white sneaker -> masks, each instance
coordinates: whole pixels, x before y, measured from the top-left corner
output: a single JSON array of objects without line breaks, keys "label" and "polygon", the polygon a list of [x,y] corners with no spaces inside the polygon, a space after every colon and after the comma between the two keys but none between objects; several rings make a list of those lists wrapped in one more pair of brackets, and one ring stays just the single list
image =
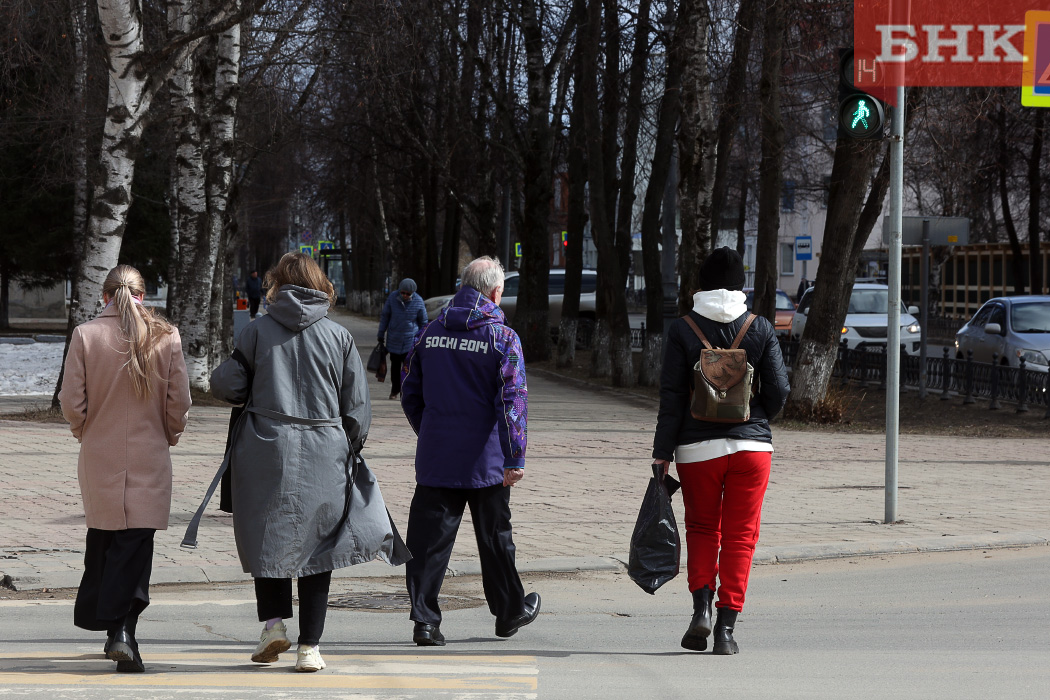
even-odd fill
[{"label": "white sneaker", "polygon": [[291,645],[286,633],[286,626],[283,622],[279,622],[269,629],[264,628],[260,637],[260,641],[251,658],[252,662],[263,663],[272,663],[278,660],[279,654],[289,649]]},{"label": "white sneaker", "polygon": [[326,668],[326,664],[319,653],[319,646],[313,646],[299,645],[297,652],[297,662],[294,670],[301,672],[315,672]]}]

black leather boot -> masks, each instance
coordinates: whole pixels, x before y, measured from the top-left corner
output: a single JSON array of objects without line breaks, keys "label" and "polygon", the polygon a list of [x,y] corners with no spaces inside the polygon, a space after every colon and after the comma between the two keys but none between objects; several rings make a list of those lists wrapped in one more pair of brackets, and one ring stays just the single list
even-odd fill
[{"label": "black leather boot", "polygon": [[117,672],[144,673],[144,665],[135,636],[137,624],[137,617],[129,618],[110,637],[107,643],[107,658],[117,662]]},{"label": "black leather boot", "polygon": [[707,637],[712,633],[712,612],[713,592],[708,586],[692,592],[694,613],[689,626],[681,641],[681,646],[686,649],[696,651],[703,651],[707,649]]},{"label": "black leather boot", "polygon": [[739,647],[733,637],[733,633],[738,613],[727,608],[718,608],[714,631],[713,647],[712,653],[716,655],[730,655],[739,653]]}]

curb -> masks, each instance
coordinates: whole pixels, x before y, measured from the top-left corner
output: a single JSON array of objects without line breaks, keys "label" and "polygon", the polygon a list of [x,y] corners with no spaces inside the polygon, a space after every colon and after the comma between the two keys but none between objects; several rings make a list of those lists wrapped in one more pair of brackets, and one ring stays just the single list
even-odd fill
[{"label": "curb", "polygon": [[887,540],[864,543],[820,543],[794,546],[758,547],[753,561],[757,564],[781,564],[867,556],[968,551],[977,550],[1022,548],[1050,545],[1050,531],[1039,531],[1004,534],[965,536],[948,536],[907,540]]},{"label": "curb", "polygon": [[[775,565],[858,557],[1003,549],[1016,549],[1050,545],[1050,530],[979,536],[951,536],[905,540],[888,540],[863,543],[820,543],[756,548],[754,565]],[[242,583],[251,581],[250,575],[243,573],[239,566],[219,566],[205,567],[186,566],[155,569],[150,583],[158,585],[195,583],[199,584]],[[556,557],[522,561],[517,566],[519,573],[569,573],[599,571],[626,571],[626,562],[614,557],[590,556],[586,557]],[[11,570],[0,572],[0,581],[18,591],[49,589],[76,589],[80,584],[81,572],[73,571],[23,575]],[[377,561],[336,570],[332,576],[338,579],[403,578],[405,570]],[[450,561],[446,575],[451,577],[481,575],[480,562],[476,560]]]}]

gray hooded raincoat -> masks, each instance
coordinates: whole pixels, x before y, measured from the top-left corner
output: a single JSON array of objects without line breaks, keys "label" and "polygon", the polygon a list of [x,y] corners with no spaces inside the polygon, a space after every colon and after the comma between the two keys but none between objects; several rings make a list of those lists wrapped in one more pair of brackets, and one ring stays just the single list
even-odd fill
[{"label": "gray hooded raincoat", "polygon": [[246,327],[236,341],[239,358],[226,360],[211,375],[211,390],[217,398],[240,404],[250,395],[249,405],[235,428],[230,453],[235,538],[243,570],[254,577],[285,578],[315,574],[381,558],[396,566],[409,558],[391,522],[376,480],[358,455],[368,434],[371,412],[366,376],[355,342],[347,330],[326,317],[330,301],[323,292],[285,284],[266,314]]}]

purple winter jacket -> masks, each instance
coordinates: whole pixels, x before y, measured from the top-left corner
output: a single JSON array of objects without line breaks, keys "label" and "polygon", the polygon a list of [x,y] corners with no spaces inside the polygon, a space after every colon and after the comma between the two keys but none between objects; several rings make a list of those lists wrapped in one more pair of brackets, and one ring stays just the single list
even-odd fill
[{"label": "purple winter jacket", "polygon": [[418,437],[415,464],[417,484],[448,488],[481,488],[502,483],[505,468],[523,468],[527,437],[527,387],[521,345],[517,333],[506,324],[503,312],[495,303],[471,287],[461,288],[447,307],[419,333],[402,369],[402,408]]}]

